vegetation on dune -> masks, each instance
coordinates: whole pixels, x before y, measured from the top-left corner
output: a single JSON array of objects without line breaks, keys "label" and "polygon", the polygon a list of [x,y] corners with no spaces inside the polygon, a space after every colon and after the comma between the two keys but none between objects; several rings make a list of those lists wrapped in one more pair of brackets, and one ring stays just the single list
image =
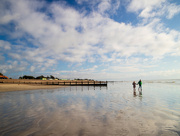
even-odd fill
[{"label": "vegetation on dune", "polygon": [[41,76],[33,77],[35,76],[24,75],[23,77],[19,77],[19,79],[44,79],[42,78],[51,79],[59,79],[54,77],[55,76],[50,75],[50,77],[48,76],[46,77],[42,75]]},{"label": "vegetation on dune", "polygon": [[[23,77],[19,77],[19,79],[38,79],[43,80],[41,79],[52,80],[56,80],[54,79],[59,80],[68,80],[66,79],[60,79],[51,75],[49,76],[43,76],[43,75],[35,77],[34,76],[24,75]],[[95,81],[92,79],[86,79],[88,78],[84,79],[76,78],[73,80],[84,80]]]}]

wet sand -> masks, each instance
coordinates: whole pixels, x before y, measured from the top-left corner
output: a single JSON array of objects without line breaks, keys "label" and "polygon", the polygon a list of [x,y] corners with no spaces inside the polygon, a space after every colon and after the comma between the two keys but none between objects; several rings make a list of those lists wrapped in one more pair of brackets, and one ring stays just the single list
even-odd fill
[{"label": "wet sand", "polygon": [[31,90],[42,89],[50,89],[57,88],[61,88],[62,86],[47,85],[43,85],[29,84],[0,84],[0,92],[4,92],[17,91]]},{"label": "wet sand", "polygon": [[0,93],[0,136],[25,136],[29,135],[38,136],[82,136],[176,136],[180,135],[180,102],[179,98],[180,94],[180,86],[178,85],[151,83],[143,84],[143,93],[141,96],[136,89],[136,95],[134,95],[131,83],[121,82],[116,82],[112,83],[109,83],[107,88],[105,87],[81,86],[73,86],[56,89],[46,89],[31,91],[16,91],[9,93],[4,92]]}]

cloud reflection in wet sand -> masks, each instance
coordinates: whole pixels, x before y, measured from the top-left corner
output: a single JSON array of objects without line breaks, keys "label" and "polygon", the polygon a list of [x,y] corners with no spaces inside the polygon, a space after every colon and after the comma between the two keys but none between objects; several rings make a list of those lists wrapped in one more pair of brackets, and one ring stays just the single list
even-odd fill
[{"label": "cloud reflection in wet sand", "polygon": [[64,135],[70,136],[101,135],[105,136],[114,135],[118,135],[122,136],[125,135],[130,136],[147,135],[145,136],[168,135],[174,136],[179,135],[174,131],[169,130],[177,130],[180,126],[179,122],[180,114],[175,111],[167,111],[150,104],[146,107],[146,98],[138,97],[133,97],[132,92],[127,92],[127,90],[131,88],[123,87],[123,83],[121,87],[115,88],[110,86],[108,89],[104,88],[95,88],[89,88],[89,91],[85,86],[83,89],[79,87],[66,88],[65,90],[61,89],[28,91],[21,92],[5,93],[0,94],[1,99],[0,101],[1,107],[0,114],[0,118],[2,121],[0,133],[3,136],[10,135],[14,136],[15,135],[21,136],[28,135],[38,136],[40,135],[45,136],[51,135],[55,136]]}]

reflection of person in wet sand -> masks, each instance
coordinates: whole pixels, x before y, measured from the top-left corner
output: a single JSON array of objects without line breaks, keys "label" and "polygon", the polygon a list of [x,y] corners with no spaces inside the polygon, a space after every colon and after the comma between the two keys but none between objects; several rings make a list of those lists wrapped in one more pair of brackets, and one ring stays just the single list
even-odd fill
[{"label": "reflection of person in wet sand", "polygon": [[132,84],[133,86],[133,90],[135,96],[136,94],[136,84],[134,80]]},{"label": "reflection of person in wet sand", "polygon": [[137,84],[139,85],[139,86],[138,90],[140,95],[142,95],[142,83],[141,78]]}]

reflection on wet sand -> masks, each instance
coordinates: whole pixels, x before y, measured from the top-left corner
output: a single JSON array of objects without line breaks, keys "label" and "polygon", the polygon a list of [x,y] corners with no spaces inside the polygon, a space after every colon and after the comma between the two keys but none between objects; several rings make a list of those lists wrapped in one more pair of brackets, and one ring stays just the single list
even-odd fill
[{"label": "reflection on wet sand", "polygon": [[0,100],[0,120],[2,121],[0,125],[0,135],[5,136],[24,136],[28,135],[39,136],[47,136],[51,135],[56,136],[64,135],[71,136],[89,136],[93,135],[101,136],[122,135],[129,136],[144,135],[148,136],[167,135],[175,136],[179,134],[175,131],[180,127],[179,121],[180,115],[177,111],[166,111],[162,108],[157,108],[158,101],[155,105],[146,105],[149,99],[140,97],[135,97],[133,98],[131,92],[127,93],[127,88],[116,86],[117,88],[113,86],[108,88],[96,88],[95,91],[93,87],[83,87],[85,88],[76,87],[61,89],[28,91],[12,93],[4,93],[0,94],[1,99]]},{"label": "reflection on wet sand", "polygon": [[[136,88],[133,88],[133,93],[134,97],[137,96]],[[140,97],[142,94],[142,90],[140,89],[138,89],[139,95]]]}]

